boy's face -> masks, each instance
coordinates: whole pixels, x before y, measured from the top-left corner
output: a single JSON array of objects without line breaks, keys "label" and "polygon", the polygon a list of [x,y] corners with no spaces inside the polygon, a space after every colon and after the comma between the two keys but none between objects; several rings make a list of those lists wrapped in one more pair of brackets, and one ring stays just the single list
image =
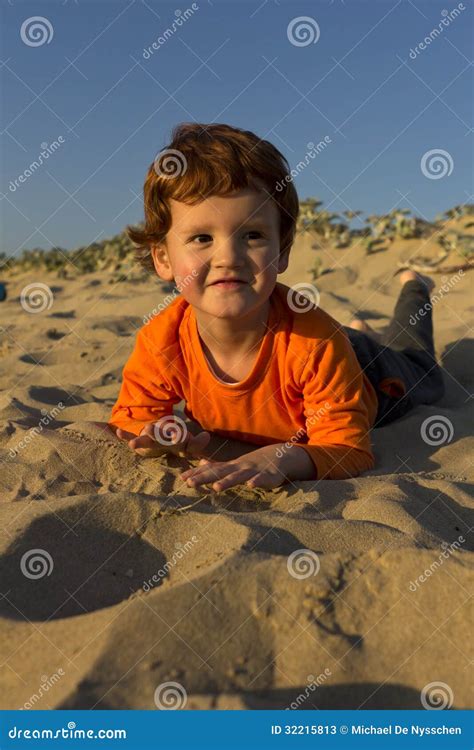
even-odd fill
[{"label": "boy's face", "polygon": [[[191,206],[171,199],[172,226],[163,245],[153,248],[152,255],[156,271],[162,279],[174,282],[182,295],[191,305],[207,315],[223,318],[238,318],[257,310],[270,296],[275,286],[277,275],[285,270],[288,264],[288,253],[280,256],[279,211],[267,193],[246,189],[227,196],[213,196]],[[242,280],[234,287],[215,285],[217,279],[232,277]]]}]

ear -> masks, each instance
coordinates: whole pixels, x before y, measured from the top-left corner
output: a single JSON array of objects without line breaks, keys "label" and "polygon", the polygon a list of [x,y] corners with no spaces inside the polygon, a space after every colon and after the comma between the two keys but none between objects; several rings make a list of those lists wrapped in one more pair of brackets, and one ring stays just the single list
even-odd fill
[{"label": "ear", "polygon": [[169,259],[169,257],[165,242],[160,245],[153,245],[151,248],[151,256],[157,275],[165,281],[174,281],[174,276]]},{"label": "ear", "polygon": [[283,253],[280,253],[278,260],[278,274],[283,273],[287,269],[289,261],[289,255],[291,248],[291,247],[286,249]]}]

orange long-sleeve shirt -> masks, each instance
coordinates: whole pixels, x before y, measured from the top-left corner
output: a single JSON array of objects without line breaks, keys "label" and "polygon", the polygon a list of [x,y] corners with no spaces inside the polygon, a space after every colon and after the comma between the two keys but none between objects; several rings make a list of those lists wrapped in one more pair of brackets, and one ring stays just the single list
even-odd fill
[{"label": "orange long-sleeve shirt", "polygon": [[377,396],[371,384],[361,370],[349,340],[336,321],[321,309],[312,307],[305,312],[295,312],[287,304],[288,286],[278,282],[270,298],[270,309],[266,332],[251,370],[243,381],[233,384],[225,383],[214,375],[204,354],[193,309],[181,295],[138,331],[134,349],[124,368],[120,392],[111,414],[110,424],[138,435],[144,425],[173,413],[173,405],[185,400],[184,414],[207,430],[222,436],[261,445],[284,443],[298,445],[307,451],[315,466],[315,478],[345,478],[373,468],[374,460],[370,442],[370,429],[377,413]]}]

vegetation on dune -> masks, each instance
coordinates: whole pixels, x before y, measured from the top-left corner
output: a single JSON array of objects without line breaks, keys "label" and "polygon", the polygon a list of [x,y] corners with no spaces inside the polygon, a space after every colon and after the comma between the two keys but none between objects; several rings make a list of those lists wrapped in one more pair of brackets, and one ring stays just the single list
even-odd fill
[{"label": "vegetation on dune", "polygon": [[[415,259],[420,267],[424,263],[432,269],[439,266],[449,254],[454,253],[468,268],[474,260],[474,221],[468,220],[474,213],[474,204],[459,205],[436,217],[432,223],[413,215],[409,209],[396,209],[385,215],[370,215],[363,219],[361,211],[345,210],[341,215],[327,210],[319,199],[311,197],[300,202],[300,211],[297,223],[297,235],[309,233],[314,240],[314,249],[338,249],[362,246],[368,255],[388,250],[395,241],[421,239],[421,248],[427,239],[434,242],[441,248],[436,260]],[[61,278],[69,278],[79,275],[105,270],[110,273],[109,283],[130,280],[139,281],[148,279],[150,274],[135,261],[134,246],[125,231],[111,238],[69,251],[60,247],[45,250],[39,249],[25,250],[18,256],[10,259],[6,253],[0,253],[0,265],[3,275],[39,270],[54,273]],[[324,273],[322,259],[318,257],[312,272],[315,279]]]},{"label": "vegetation on dune", "polygon": [[105,270],[110,271],[110,283],[129,280],[139,280],[148,278],[149,274],[136,263],[134,257],[134,247],[126,232],[122,232],[114,237],[69,251],[60,247],[54,247],[48,250],[36,248],[31,250],[24,250],[19,256],[7,259],[6,253],[0,253],[0,261],[3,271],[7,270],[14,274],[28,271],[39,270],[56,273],[59,278],[71,278],[75,276]]},{"label": "vegetation on dune", "polygon": [[[365,219],[361,219],[362,211],[345,210],[341,216],[321,208],[322,202],[315,198],[309,198],[300,202],[300,212],[297,228],[299,233],[311,232],[317,242],[312,246],[316,249],[348,248],[360,244],[368,255],[388,250],[394,241],[421,239],[421,248],[429,239],[441,247],[436,259],[414,258],[403,266],[435,271],[451,252],[461,256],[463,267],[470,267],[474,260],[474,236],[472,232],[474,222],[468,221],[462,226],[452,227],[452,222],[474,215],[474,204],[468,204],[455,207],[436,217],[435,221],[430,222],[413,215],[409,209],[395,209],[384,215],[369,215]],[[314,280],[327,271],[322,264],[322,260],[318,257],[311,271]],[[356,218],[361,227],[352,228],[350,224]]]}]

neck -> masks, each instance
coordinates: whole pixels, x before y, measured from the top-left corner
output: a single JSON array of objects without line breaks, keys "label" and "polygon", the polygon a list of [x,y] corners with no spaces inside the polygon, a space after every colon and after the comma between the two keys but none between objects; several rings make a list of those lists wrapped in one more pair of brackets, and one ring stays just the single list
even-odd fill
[{"label": "neck", "polygon": [[270,302],[268,298],[262,306],[242,317],[237,321],[230,319],[203,316],[200,310],[194,309],[200,337],[204,343],[211,351],[218,349],[222,355],[234,355],[238,352],[250,352],[262,339],[267,329],[270,310]]}]

